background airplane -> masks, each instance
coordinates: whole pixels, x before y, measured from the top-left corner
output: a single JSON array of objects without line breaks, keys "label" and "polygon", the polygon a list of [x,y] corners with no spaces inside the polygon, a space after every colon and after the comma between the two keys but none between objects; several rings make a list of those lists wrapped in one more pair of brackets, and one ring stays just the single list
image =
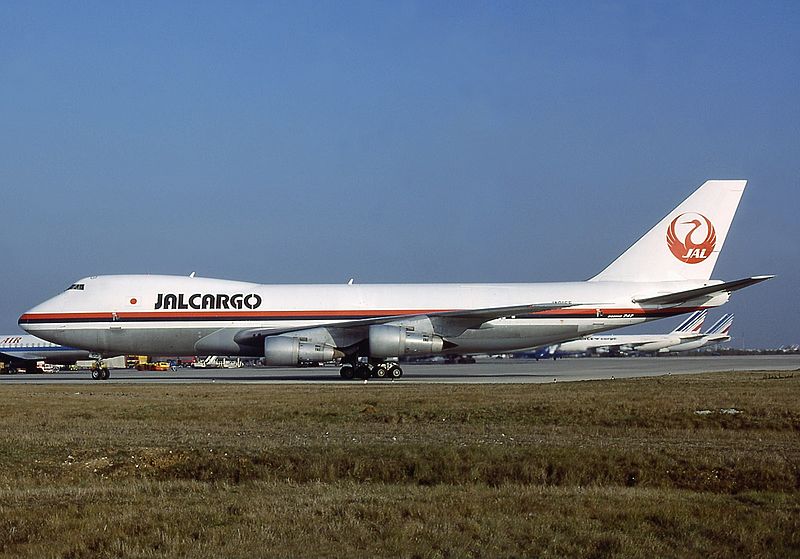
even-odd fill
[{"label": "background airplane", "polygon": [[595,351],[601,348],[606,348],[612,351],[619,350],[650,352],[658,351],[668,347],[700,339],[704,336],[699,332],[706,317],[707,310],[702,310],[693,313],[669,334],[630,334],[608,335],[594,335],[549,346],[540,352],[539,356],[556,358],[562,356],[587,353]]},{"label": "background airplane", "polygon": [[90,359],[90,351],[56,344],[29,334],[0,336],[0,360],[3,364],[3,373],[23,368],[28,372],[36,372],[38,363],[43,361],[50,364],[61,365],[74,365],[77,361]]},{"label": "background airplane", "polygon": [[[626,351],[669,353],[695,350],[707,346],[726,342],[731,339],[729,332],[734,318],[734,314],[725,314],[704,333],[698,332],[705,316],[705,311],[702,313],[694,313],[685,321],[669,334],[657,335],[621,335],[589,336],[581,339],[553,345],[538,349],[533,355],[536,359],[547,358],[554,358],[596,352],[605,349],[612,353],[620,351]],[[659,345],[679,338],[679,342],[656,349]],[[700,315],[700,325],[696,322]]]},{"label": "background airplane", "polygon": [[661,352],[679,352],[695,350],[711,345],[723,343],[728,341],[732,338],[729,334],[734,318],[734,314],[725,314],[700,338],[693,340],[688,340],[680,344],[664,348]]}]

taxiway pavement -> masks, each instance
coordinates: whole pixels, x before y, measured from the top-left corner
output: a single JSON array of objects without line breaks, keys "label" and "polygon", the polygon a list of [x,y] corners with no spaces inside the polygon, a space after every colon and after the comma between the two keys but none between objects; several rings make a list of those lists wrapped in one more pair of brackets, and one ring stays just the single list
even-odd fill
[{"label": "taxiway pavement", "polygon": [[[671,374],[694,374],[708,372],[737,371],[800,371],[800,355],[784,356],[752,356],[591,358],[575,358],[554,360],[481,360],[474,364],[403,364],[404,376],[398,381],[370,379],[369,383],[413,382],[468,383],[538,383],[660,376]],[[363,380],[343,381],[335,367],[314,368],[249,368],[208,370],[187,368],[164,372],[141,372],[133,370],[116,369],[111,371],[111,378],[107,381],[93,381],[88,371],[41,374],[17,374],[0,376],[0,384],[97,383],[282,383],[363,383]]]}]

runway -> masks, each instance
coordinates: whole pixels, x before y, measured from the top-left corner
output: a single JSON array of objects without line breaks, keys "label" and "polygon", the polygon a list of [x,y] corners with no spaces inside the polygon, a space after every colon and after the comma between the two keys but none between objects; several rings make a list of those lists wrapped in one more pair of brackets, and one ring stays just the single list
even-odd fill
[{"label": "runway", "polygon": [[[369,383],[389,384],[393,382],[412,383],[538,383],[646,377],[674,374],[692,374],[727,371],[800,371],[800,355],[784,356],[753,356],[592,358],[578,358],[553,360],[481,360],[474,364],[403,364],[405,375],[397,381],[370,379]],[[337,367],[314,368],[249,368],[208,370],[187,368],[164,372],[143,372],[121,369],[112,370],[108,381],[93,381],[88,371],[54,373],[50,374],[17,374],[0,376],[0,384],[45,384],[92,383],[117,384],[140,383],[261,383],[284,384],[328,383],[345,384],[364,383],[363,379],[347,381],[340,378]]]}]

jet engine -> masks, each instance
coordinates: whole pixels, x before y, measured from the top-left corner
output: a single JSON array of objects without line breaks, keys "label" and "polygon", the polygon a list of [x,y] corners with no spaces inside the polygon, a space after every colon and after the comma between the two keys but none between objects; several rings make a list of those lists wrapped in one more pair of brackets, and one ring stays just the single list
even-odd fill
[{"label": "jet engine", "polygon": [[370,325],[369,330],[369,356],[378,358],[395,357],[411,354],[428,354],[440,352],[443,348],[443,339],[437,335],[425,333],[417,333],[407,330],[404,326],[382,325]]},{"label": "jet engine", "polygon": [[286,336],[274,336],[264,338],[264,362],[269,365],[295,366],[302,362],[319,362],[330,361],[336,357],[340,357],[344,354],[328,344],[301,341],[299,338]]}]

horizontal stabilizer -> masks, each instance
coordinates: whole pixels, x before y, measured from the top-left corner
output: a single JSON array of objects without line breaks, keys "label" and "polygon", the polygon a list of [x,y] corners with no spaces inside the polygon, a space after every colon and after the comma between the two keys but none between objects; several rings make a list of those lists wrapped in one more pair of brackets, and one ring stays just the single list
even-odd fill
[{"label": "horizontal stabilizer", "polygon": [[694,289],[649,297],[639,298],[634,298],[632,302],[643,305],[655,305],[678,304],[690,301],[696,299],[726,292],[728,293],[765,281],[774,277],[774,275],[763,275],[731,281]]},{"label": "horizontal stabilizer", "polygon": [[726,334],[720,334],[718,335],[713,335],[707,336],[707,339],[708,343],[727,341],[731,339],[731,336]]},{"label": "horizontal stabilizer", "polygon": [[690,334],[681,334],[679,337],[682,343],[697,340],[702,338],[706,336],[705,335],[701,333],[692,333]]}]

